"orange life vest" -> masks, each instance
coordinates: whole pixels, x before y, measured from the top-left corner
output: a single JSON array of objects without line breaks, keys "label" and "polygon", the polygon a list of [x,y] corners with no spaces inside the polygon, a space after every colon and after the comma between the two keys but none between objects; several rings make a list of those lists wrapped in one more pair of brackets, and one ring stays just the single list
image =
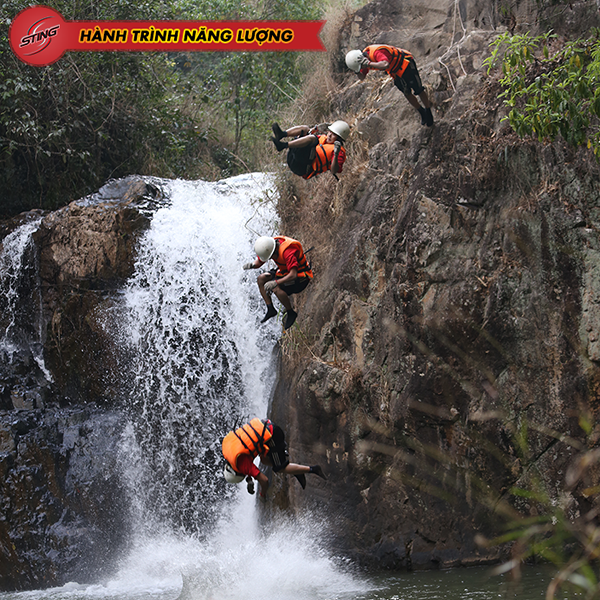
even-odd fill
[{"label": "orange life vest", "polygon": [[272,434],[268,427],[269,421],[264,422],[258,418],[254,418],[249,423],[244,425],[236,430],[228,433],[223,440],[222,445],[222,451],[225,458],[235,471],[239,455],[248,454],[253,460],[257,455],[264,456],[270,451],[266,443],[272,438]]},{"label": "orange life vest", "polygon": [[379,50],[386,50],[391,56],[388,68],[384,70],[392,77],[401,77],[409,64],[408,59],[413,58],[413,57],[408,51],[388,45],[370,45],[365,48],[363,52],[367,53],[368,58],[372,62],[378,62],[375,58],[375,52]]},{"label": "orange life vest", "polygon": [[288,271],[284,256],[284,251],[290,247],[292,247],[298,250],[298,277],[306,277],[313,278],[313,273],[307,260],[300,242],[291,238],[283,236],[275,236],[275,240],[279,242],[279,246],[277,252],[271,257],[278,267],[276,277],[282,277],[288,274]]},{"label": "orange life vest", "polygon": [[[325,143],[327,136],[325,135],[320,135],[318,144],[316,147],[316,156],[311,166],[311,172],[303,177],[307,180],[315,175],[331,169],[332,161],[334,156],[335,148],[333,144],[327,144]],[[339,154],[342,158],[342,163],[345,159],[345,149],[342,147]]]}]

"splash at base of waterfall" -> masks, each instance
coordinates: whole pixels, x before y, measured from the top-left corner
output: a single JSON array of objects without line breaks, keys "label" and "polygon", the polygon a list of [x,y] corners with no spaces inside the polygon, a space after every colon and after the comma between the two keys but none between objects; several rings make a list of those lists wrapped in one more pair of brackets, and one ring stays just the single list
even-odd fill
[{"label": "splash at base of waterfall", "polygon": [[279,519],[262,529],[257,525],[256,498],[241,491],[236,503],[231,506],[208,543],[174,535],[141,541],[124,562],[118,575],[108,586],[129,590],[128,597],[160,590],[174,598],[178,595],[180,600],[263,600],[270,597],[279,600],[322,600],[338,598],[353,598],[356,594],[365,592],[369,587],[345,565],[330,556],[321,537],[327,525],[309,514],[295,520]]}]

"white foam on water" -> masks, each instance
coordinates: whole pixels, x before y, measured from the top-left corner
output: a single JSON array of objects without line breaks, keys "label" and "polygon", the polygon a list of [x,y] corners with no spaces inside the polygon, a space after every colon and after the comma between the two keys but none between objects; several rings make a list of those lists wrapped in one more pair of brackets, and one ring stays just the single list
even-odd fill
[{"label": "white foam on water", "polygon": [[[6,598],[62,600],[96,599],[135,600],[217,600],[267,598],[304,600],[334,599],[347,592],[361,591],[366,587],[323,549],[327,524],[309,514],[289,517],[282,513],[263,521],[257,507],[258,497],[247,493],[245,484],[223,487],[220,439],[232,411],[242,417],[265,416],[275,377],[273,351],[282,328],[276,319],[260,324],[265,307],[256,287],[257,270],[243,271],[241,266],[255,258],[253,247],[257,235],[276,234],[274,206],[264,200],[273,180],[266,174],[249,174],[217,183],[177,181],[167,182],[170,204],[158,210],[140,243],[134,273],[124,291],[118,326],[120,338],[130,351],[131,361],[122,377],[131,379],[131,395],[127,412],[130,419],[123,436],[120,459],[131,497],[132,539],[113,576],[92,586],[71,582],[57,589],[2,595]],[[32,223],[14,233],[1,257],[5,272],[19,274],[23,254],[38,224]],[[9,276],[7,294],[17,297]]]},{"label": "white foam on water", "polygon": [[[274,319],[263,325],[258,324],[265,310],[256,285],[256,271],[242,271],[241,265],[254,259],[253,244],[257,235],[277,233],[273,205],[261,201],[273,182],[267,174],[249,174],[217,183],[169,181],[170,205],[157,211],[139,249],[135,273],[124,292],[124,308],[120,336],[132,349],[132,374],[131,423],[126,427],[121,452],[124,476],[132,495],[132,540],[112,576],[93,585],[71,582],[59,588],[0,594],[0,600],[351,600],[488,599],[504,596],[495,582],[485,586],[486,572],[405,574],[379,581],[378,586],[358,575],[327,549],[328,527],[335,526],[315,514],[286,515],[281,512],[263,520],[256,496],[247,495],[244,484],[223,490],[212,486],[222,467],[219,436],[221,421],[233,409],[244,415],[264,417],[274,381],[272,350],[282,330]],[[13,274],[21,273],[23,254],[38,223],[31,223],[5,239],[0,268],[7,275],[7,300],[16,299]],[[190,508],[186,519],[177,527],[167,511],[178,511]],[[204,531],[189,526],[207,514],[211,516]],[[10,349],[11,339],[3,339],[4,349]],[[211,443],[214,456],[204,453]],[[520,597],[544,597],[542,592]]]},{"label": "white foam on water", "polygon": [[[320,533],[327,525],[310,514],[288,520],[283,516],[264,526],[258,525],[256,498],[240,491],[239,497],[210,539],[201,542],[189,537],[169,535],[153,538],[140,539],[123,563],[117,576],[102,588],[104,594],[125,597],[159,595],[164,594],[184,600],[227,600],[240,598],[261,600],[266,597],[281,600],[310,600],[352,598],[367,591],[371,586],[338,561],[331,557],[320,538]],[[85,595],[99,593],[100,588],[87,588]]]}]

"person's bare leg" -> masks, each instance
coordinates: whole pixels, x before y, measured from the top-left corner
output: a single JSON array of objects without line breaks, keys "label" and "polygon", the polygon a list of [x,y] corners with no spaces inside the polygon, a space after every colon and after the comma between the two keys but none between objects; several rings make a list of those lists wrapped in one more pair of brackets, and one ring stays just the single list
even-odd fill
[{"label": "person's bare leg", "polygon": [[259,289],[260,294],[263,299],[267,305],[272,303],[271,296],[265,291],[264,287],[266,283],[272,279],[271,273],[263,273],[258,276],[257,281]]},{"label": "person's bare leg", "polygon": [[419,96],[425,107],[425,118],[426,124],[429,128],[433,125],[434,121],[433,115],[431,109],[431,104],[426,91],[424,89]]},{"label": "person's bare leg", "polygon": [[279,287],[275,287],[273,291],[278,299],[287,311],[292,309],[291,301],[287,293]]},{"label": "person's bare leg", "polygon": [[287,148],[299,148],[306,147],[312,145],[317,146],[317,138],[313,135],[304,135],[304,136],[290,140],[287,144]]},{"label": "person's bare leg", "polygon": [[284,473],[292,475],[297,479],[303,490],[306,486],[306,474],[309,473],[314,474],[318,476],[323,479],[326,479],[321,467],[318,465],[312,466],[298,465],[300,464],[290,463],[283,470]]},{"label": "person's bare leg", "polygon": [[[287,148],[300,148],[311,145],[316,145],[317,139],[312,135],[307,135],[310,129],[306,126],[295,126],[283,132],[282,130],[281,134],[277,134],[270,139],[274,144],[278,152],[280,152]],[[287,142],[282,140],[281,137],[294,137],[294,139]],[[276,129],[274,124],[273,128],[275,133]]]},{"label": "person's bare leg", "polygon": [[426,90],[423,90],[419,96],[423,104],[426,109],[431,107],[431,104],[427,94]]},{"label": "person's bare leg", "polygon": [[293,463],[289,463],[282,471],[287,474],[294,475],[304,473],[310,473],[310,467],[305,465],[301,465]]},{"label": "person's bare leg", "polygon": [[293,463],[289,463],[283,470],[283,472],[293,475],[299,475],[309,473],[317,475],[322,478],[326,479],[321,467],[318,465],[311,466],[301,465]]},{"label": "person's bare leg", "polygon": [[291,137],[302,136],[306,136],[310,129],[308,126],[301,125],[303,126],[294,126],[286,130],[285,131],[286,136]]},{"label": "person's bare leg", "polygon": [[424,125],[431,126],[433,123],[433,118],[430,107],[431,105],[425,89],[419,96],[423,102],[425,106],[423,107],[420,103],[416,96],[415,96],[410,92],[404,92],[405,96],[411,105],[420,113],[421,117],[421,124]]},{"label": "person's bare leg", "polygon": [[415,96],[410,92],[405,92],[404,94],[409,103],[417,110],[421,109],[422,108],[416,96]]}]

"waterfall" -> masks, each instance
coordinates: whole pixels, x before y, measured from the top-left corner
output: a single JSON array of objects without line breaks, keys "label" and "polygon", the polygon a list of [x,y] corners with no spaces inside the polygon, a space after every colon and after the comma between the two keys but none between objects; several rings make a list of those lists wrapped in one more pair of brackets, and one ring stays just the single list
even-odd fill
[{"label": "waterfall", "polygon": [[[91,585],[72,582],[60,588],[0,596],[0,600],[23,598],[58,600],[86,599],[107,600],[227,600],[272,597],[281,600],[358,599],[366,587],[326,551],[327,520],[322,514],[276,515],[267,502],[262,516],[257,510],[258,496],[247,494],[245,485],[226,485],[222,473],[221,439],[228,431],[256,416],[264,418],[275,381],[274,350],[283,330],[279,318],[260,324],[265,308],[256,284],[257,271],[244,271],[241,266],[254,258],[253,245],[257,236],[276,232],[274,204],[268,200],[272,178],[265,174],[249,174],[217,183],[165,181],[169,202],[154,213],[150,227],[139,241],[133,273],[117,301],[106,308],[105,330],[113,332],[126,360],[119,360],[123,399],[116,418],[124,417],[124,430],[117,463],[131,500],[129,544],[115,560],[119,564],[111,579]],[[6,237],[0,259],[3,281],[0,351],[10,354],[29,348],[41,358],[41,321],[40,298],[32,235],[40,224],[32,221]]]},{"label": "waterfall", "polygon": [[[483,569],[404,574],[368,581],[354,575],[341,559],[332,556],[326,542],[327,528],[336,526],[335,516],[310,513],[287,515],[266,509],[269,519],[259,518],[257,497],[246,494],[245,486],[225,486],[221,473],[220,439],[230,428],[252,416],[265,416],[274,381],[273,350],[282,331],[275,319],[260,325],[265,310],[256,287],[256,271],[242,272],[241,265],[253,258],[252,245],[257,234],[267,234],[276,229],[273,206],[263,200],[272,180],[264,174],[252,174],[217,183],[167,181],[171,203],[157,211],[139,247],[134,274],[123,293],[120,308],[107,307],[107,332],[118,321],[117,333],[130,359],[122,364],[123,389],[128,391],[123,411],[129,424],[121,442],[120,461],[132,500],[133,536],[112,578],[93,584],[68,583],[60,588],[0,594],[0,600],[248,600],[274,598],[278,600],[457,599],[487,599],[516,594]],[[43,364],[41,299],[34,236],[42,219],[31,219],[4,238],[0,250],[0,357],[7,363],[22,361],[14,379],[23,383],[43,372],[47,382],[51,379]],[[524,574],[520,597],[542,597],[555,572],[536,568]],[[78,460],[81,471],[73,480],[89,477],[90,449],[99,450],[97,457],[101,463],[112,445],[81,445]],[[71,427],[65,428],[61,453],[72,452],[80,429],[80,409]],[[27,412],[3,411],[7,420],[24,423],[32,406],[21,407]],[[64,543],[69,543],[69,521],[77,517],[66,513],[53,527],[65,529]],[[87,438],[102,435],[93,418],[81,428]],[[68,420],[67,409],[54,416],[49,408],[50,419]],[[31,460],[31,449],[21,440],[26,462]],[[121,411],[108,414],[111,419],[121,418]],[[94,560],[113,560],[98,553]],[[31,517],[44,520],[43,513]]]},{"label": "waterfall", "polygon": [[41,301],[36,253],[32,237],[39,227],[42,217],[34,217],[3,238],[0,254],[0,321],[0,352],[5,355],[8,363],[12,362],[16,356],[24,351],[30,355],[48,380],[52,379],[43,362],[42,338]]},{"label": "waterfall", "polygon": [[264,417],[274,375],[272,356],[277,325],[259,325],[264,308],[256,287],[256,271],[242,271],[243,263],[253,259],[253,245],[256,234],[244,226],[249,219],[253,230],[269,234],[274,218],[273,207],[263,198],[270,179],[264,174],[251,174],[216,183],[198,182],[172,182],[169,187],[170,205],[157,211],[139,249],[134,274],[125,291],[126,312],[121,331],[129,346],[132,378],[129,404],[132,426],[126,448],[128,471],[140,523],[155,528],[157,524],[196,535],[212,529],[224,498],[230,498],[234,490],[221,477],[223,462],[219,443],[226,432],[251,416]]},{"label": "waterfall", "polygon": [[266,174],[252,174],[214,183],[177,181],[170,184],[170,205],[157,212],[139,250],[135,271],[125,291],[125,315],[120,329],[129,346],[132,380],[129,404],[131,423],[121,450],[134,502],[135,541],[109,588],[136,597],[176,589],[182,600],[220,600],[239,598],[317,599],[351,597],[365,587],[330,558],[322,543],[327,524],[322,516],[308,515],[287,519],[283,515],[261,528],[256,510],[257,498],[246,493],[245,485],[234,486],[223,483],[221,441],[226,432],[253,416],[265,417],[275,375],[273,351],[282,329],[276,319],[260,324],[265,309],[256,285],[257,271],[242,271],[242,264],[254,259],[253,244],[257,234],[272,234],[276,217],[272,205],[261,201],[271,181]]}]

